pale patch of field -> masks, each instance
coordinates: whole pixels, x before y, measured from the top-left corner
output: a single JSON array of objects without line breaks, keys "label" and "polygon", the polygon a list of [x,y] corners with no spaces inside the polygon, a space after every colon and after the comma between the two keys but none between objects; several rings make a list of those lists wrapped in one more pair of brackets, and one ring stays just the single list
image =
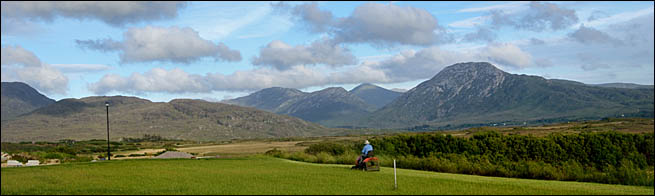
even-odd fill
[{"label": "pale patch of field", "polygon": [[117,152],[113,154],[118,155],[124,155],[127,157],[112,157],[112,159],[118,159],[116,160],[123,159],[140,159],[151,158],[154,156],[143,156],[133,157],[129,157],[130,154],[141,154],[148,153],[149,155],[153,155],[157,153],[166,150],[162,148],[160,149],[144,149],[136,151],[131,151]]},{"label": "pale patch of field", "polygon": [[201,156],[210,155],[223,155],[221,154],[237,155],[242,154],[240,155],[259,154],[264,153],[269,150],[276,148],[283,151],[292,152],[301,151],[308,147],[304,146],[295,145],[304,141],[289,141],[279,142],[273,141],[269,142],[261,141],[247,141],[249,142],[244,142],[232,144],[226,144],[205,146],[201,146],[182,148],[177,148],[178,151],[186,152],[191,153],[197,153]]}]

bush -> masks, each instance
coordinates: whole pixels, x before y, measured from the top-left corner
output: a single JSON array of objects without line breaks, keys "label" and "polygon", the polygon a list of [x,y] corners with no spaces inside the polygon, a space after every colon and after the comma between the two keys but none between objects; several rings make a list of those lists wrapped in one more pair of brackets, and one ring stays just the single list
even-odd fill
[{"label": "bush", "polygon": [[118,158],[121,157],[127,157],[124,155],[115,155],[114,157]]},{"label": "bush", "polygon": [[316,155],[316,163],[327,163],[332,164],[336,162],[335,160],[336,160],[332,155],[325,152],[321,152]]},{"label": "bush", "polygon": [[266,155],[270,155],[275,157],[279,157],[282,153],[282,151],[276,148],[274,148],[265,152]]},{"label": "bush", "polygon": [[318,144],[314,144],[310,145],[306,150],[305,148],[305,153],[309,154],[316,155],[322,152],[329,153],[327,154],[334,155],[339,155],[343,154],[347,150],[346,146],[340,144],[332,143],[316,143]]},{"label": "bush", "polygon": [[[482,128],[470,138],[459,138],[437,134],[420,134],[416,135],[402,134],[370,140],[383,166],[392,166],[393,159],[397,159],[397,167],[402,168],[442,172],[492,176],[556,180],[569,180],[634,185],[653,185],[653,175],[648,173],[653,167],[653,134],[625,134],[612,131],[604,132],[588,132],[568,135],[554,134],[544,137],[513,135],[505,136],[497,132]],[[288,153],[275,149],[269,150],[266,154],[282,158],[315,163],[355,164],[361,144],[348,144],[328,142],[310,144],[304,152]]]},{"label": "bush", "polygon": [[51,153],[47,153],[44,157],[46,159],[60,159],[60,160],[64,159],[65,156],[61,153],[53,152],[49,152]]}]

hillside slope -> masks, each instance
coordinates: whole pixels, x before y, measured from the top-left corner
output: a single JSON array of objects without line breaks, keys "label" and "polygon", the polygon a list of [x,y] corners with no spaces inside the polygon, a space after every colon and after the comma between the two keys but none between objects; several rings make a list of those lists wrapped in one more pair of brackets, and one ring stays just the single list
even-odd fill
[{"label": "hillside slope", "polygon": [[21,82],[1,82],[0,96],[1,102],[0,108],[1,112],[1,121],[12,119],[17,116],[23,114],[27,113],[39,108],[46,106],[55,102],[55,100],[51,99],[40,93],[33,88],[26,84]]},{"label": "hillside slope", "polygon": [[309,93],[302,92],[296,89],[274,87],[258,91],[247,96],[225,101],[226,103],[255,108],[286,115],[297,117],[309,121],[318,123],[327,126],[332,126],[340,122],[349,120],[352,118],[365,116],[375,110],[375,106],[370,105],[360,98],[340,87],[333,87]]},{"label": "hillside slope", "polygon": [[366,103],[373,106],[375,110],[383,107],[401,95],[403,93],[390,90],[368,83],[364,83],[354,88],[349,92],[362,99]]},{"label": "hillside slope", "polygon": [[363,124],[370,127],[403,128],[422,127],[426,128],[433,127],[468,125],[472,126],[487,125],[491,123],[498,123],[517,124],[525,122],[534,122],[555,121],[567,119],[591,119],[621,115],[648,117],[653,117],[653,89],[632,89],[595,87],[571,81],[559,80],[550,80],[535,76],[509,74],[488,63],[482,62],[474,63],[470,62],[452,65],[445,68],[431,79],[422,83],[400,96],[391,103],[355,124]]},{"label": "hillside slope", "polygon": [[168,138],[198,140],[226,140],[240,138],[270,138],[279,137],[328,135],[333,133],[319,125],[296,118],[272,113],[255,109],[225,104],[208,102],[200,100],[176,99],[167,103],[161,102],[152,102],[148,100],[132,97],[114,96],[112,97],[88,97],[80,99],[64,99],[15,119],[2,124],[2,141],[55,141],[61,139],[74,139],[78,140],[106,138],[106,110],[104,105],[105,101],[109,101],[110,135],[112,140],[124,137],[139,137],[145,134],[154,134]]}]

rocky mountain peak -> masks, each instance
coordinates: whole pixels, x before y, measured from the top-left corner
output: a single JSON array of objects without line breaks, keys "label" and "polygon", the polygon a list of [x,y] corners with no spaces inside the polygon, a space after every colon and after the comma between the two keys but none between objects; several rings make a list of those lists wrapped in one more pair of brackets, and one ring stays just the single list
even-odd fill
[{"label": "rocky mountain peak", "polygon": [[446,67],[431,79],[418,85],[417,87],[409,91],[411,92],[420,87],[435,95],[453,97],[463,92],[480,97],[486,97],[490,95],[495,88],[499,87],[509,74],[497,68],[492,64],[485,62],[469,62],[465,63],[459,63]]}]

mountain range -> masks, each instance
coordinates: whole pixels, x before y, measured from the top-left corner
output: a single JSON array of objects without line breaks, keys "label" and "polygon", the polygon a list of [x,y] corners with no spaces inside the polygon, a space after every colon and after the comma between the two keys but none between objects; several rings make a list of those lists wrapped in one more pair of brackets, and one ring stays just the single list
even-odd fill
[{"label": "mountain range", "polygon": [[398,92],[385,89],[371,84],[366,83],[358,86],[349,91],[339,87],[333,87],[309,93],[303,92],[296,89],[274,87],[261,90],[246,96],[225,101],[226,103],[249,107],[252,107],[280,114],[294,116],[309,121],[328,126],[333,126],[349,122],[353,119],[365,116],[389,103],[402,94]]},{"label": "mountain range", "polygon": [[134,97],[87,97],[79,99],[63,99],[55,102],[23,83],[2,83],[2,141],[50,140],[65,139],[100,139],[106,136],[104,101],[110,101],[110,119],[112,126],[112,138],[129,137],[138,137],[144,134],[156,134],[169,138],[199,140],[333,135],[353,133],[358,130],[329,128],[323,127],[368,128],[377,128],[407,130],[451,129],[498,124],[515,125],[569,121],[621,116],[653,118],[653,85],[641,85],[625,83],[589,84],[573,81],[507,73],[486,62],[469,62],[456,64],[446,67],[432,78],[405,92],[392,91],[369,83],[362,84],[348,91],[340,87],[333,87],[313,92],[303,92],[297,89],[277,87],[263,89],[246,96],[217,103],[199,100],[177,99],[167,102],[154,102]]},{"label": "mountain range", "polygon": [[37,109],[12,120],[2,121],[2,142],[13,141],[55,141],[61,139],[73,139],[78,140],[106,138],[106,111],[105,102],[109,102],[110,139],[114,140],[124,137],[140,137],[146,134],[155,134],[166,138],[196,140],[221,140],[259,138],[267,138],[329,135],[336,132],[322,126],[296,118],[272,113],[255,109],[219,103],[209,102],[202,100],[176,99],[169,102],[152,102],[148,100],[134,97],[114,96],[110,97],[87,97],[79,99],[63,99],[47,106]]}]

